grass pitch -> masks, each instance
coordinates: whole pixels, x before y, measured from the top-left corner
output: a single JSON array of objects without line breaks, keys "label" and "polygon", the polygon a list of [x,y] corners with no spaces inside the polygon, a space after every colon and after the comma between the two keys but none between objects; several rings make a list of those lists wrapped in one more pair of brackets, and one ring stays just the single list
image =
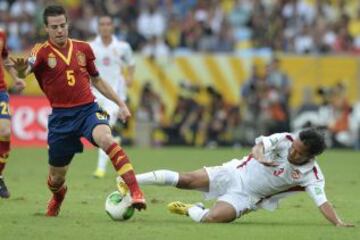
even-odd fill
[{"label": "grass pitch", "polygon": [[[73,161],[67,176],[69,190],[60,214],[56,219],[43,216],[50,194],[46,186],[47,174],[47,149],[14,149],[5,172],[6,181],[12,195],[8,200],[0,200],[0,240],[21,239],[51,240],[78,239],[130,239],[134,240],[143,239],[165,240],[216,239],[275,239],[308,240],[323,239],[360,239],[360,189],[360,152],[330,150],[323,154],[318,161],[326,178],[327,198],[332,201],[341,217],[346,221],[355,223],[358,227],[345,229],[332,226],[323,217],[306,193],[302,193],[283,201],[279,209],[273,213],[262,210],[249,214],[230,224],[196,224],[189,218],[168,213],[166,207],[167,203],[176,200],[195,202],[202,200],[202,195],[194,191],[183,191],[167,187],[143,187],[148,203],[148,209],[144,212],[136,212],[134,217],[126,222],[113,222],[104,212],[105,196],[115,190],[115,174],[109,163],[108,174],[104,179],[95,179],[91,176],[96,164],[96,150],[91,149],[77,156]],[[156,169],[172,169],[181,171],[194,170],[203,166],[217,165],[233,158],[240,158],[249,150],[219,149],[213,150],[185,148],[144,149],[126,148],[138,173]],[[212,202],[207,202],[205,206],[211,206]]]}]

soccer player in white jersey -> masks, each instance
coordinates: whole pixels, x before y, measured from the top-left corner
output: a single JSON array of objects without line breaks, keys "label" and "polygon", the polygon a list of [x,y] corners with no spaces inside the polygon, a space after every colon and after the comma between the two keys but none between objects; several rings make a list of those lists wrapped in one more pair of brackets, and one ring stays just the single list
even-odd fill
[{"label": "soccer player in white jersey", "polygon": [[[169,210],[174,213],[188,216],[197,222],[230,222],[246,213],[262,208],[269,210],[275,210],[280,199],[299,191],[306,191],[326,218],[336,226],[350,227],[355,225],[345,223],[339,218],[331,204],[327,199],[324,189],[325,182],[324,177],[314,158],[325,150],[324,137],[314,129],[302,130],[298,135],[287,133],[278,133],[267,137],[261,136],[256,139],[256,144],[249,155],[240,160],[234,159],[220,166],[208,167],[191,172],[183,173],[167,170],[159,170],[136,175],[139,184],[160,185],[174,186],[181,189],[194,189],[204,191],[205,198],[218,200],[211,209],[205,209],[202,204],[187,204],[180,202],[173,202],[168,205]],[[119,190],[125,190],[121,186]]]},{"label": "soccer player in white jersey", "polygon": [[[101,76],[118,94],[122,101],[126,101],[127,88],[132,83],[135,69],[135,63],[130,45],[126,42],[120,41],[113,35],[114,27],[112,17],[105,15],[98,18],[98,36],[90,44],[94,52],[96,58],[95,63],[98,70]],[[93,87],[93,92],[100,106],[108,113],[110,118],[109,121],[110,126],[114,126],[117,120],[119,112],[118,106],[106,98]],[[106,153],[99,149],[97,168],[93,175],[98,178],[104,177],[108,160]],[[124,71],[126,71],[126,78],[124,72]]]}]

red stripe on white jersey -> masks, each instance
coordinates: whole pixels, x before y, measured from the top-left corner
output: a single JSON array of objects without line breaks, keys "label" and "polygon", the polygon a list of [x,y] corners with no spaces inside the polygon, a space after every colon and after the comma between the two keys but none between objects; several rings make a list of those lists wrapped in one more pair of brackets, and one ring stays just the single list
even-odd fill
[{"label": "red stripe on white jersey", "polygon": [[305,191],[305,187],[303,187],[299,185],[292,187],[286,190],[272,194],[261,199],[257,202],[257,204],[261,202],[266,199],[268,199],[276,195],[284,193],[295,192],[301,191],[301,192]]},{"label": "red stripe on white jersey", "polygon": [[292,136],[290,135],[286,135],[286,137],[289,141],[293,142],[294,140]]},{"label": "red stripe on white jersey", "polygon": [[237,168],[241,168],[245,166],[249,161],[253,159],[253,155],[251,154],[249,154],[247,159],[242,163],[237,166]]},{"label": "red stripe on white jersey", "polygon": [[318,175],[318,171],[316,167],[314,165],[313,169],[312,169],[317,180],[319,180],[320,179]]}]

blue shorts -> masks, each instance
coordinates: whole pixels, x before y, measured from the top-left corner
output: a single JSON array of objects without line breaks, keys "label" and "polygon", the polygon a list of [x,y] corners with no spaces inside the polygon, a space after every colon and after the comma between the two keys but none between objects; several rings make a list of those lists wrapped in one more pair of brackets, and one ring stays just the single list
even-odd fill
[{"label": "blue shorts", "polygon": [[9,96],[7,92],[5,91],[0,91],[0,119],[10,119],[11,117],[11,116],[9,108]]},{"label": "blue shorts", "polygon": [[96,102],[72,108],[54,108],[52,112],[49,116],[48,127],[49,163],[51,166],[60,167],[68,165],[71,161],[75,153],[79,153],[83,151],[83,145],[80,140],[81,137],[84,137],[94,145],[97,146],[92,137],[92,132],[95,127],[100,124],[104,124],[109,125],[108,120],[108,114],[100,108]]}]

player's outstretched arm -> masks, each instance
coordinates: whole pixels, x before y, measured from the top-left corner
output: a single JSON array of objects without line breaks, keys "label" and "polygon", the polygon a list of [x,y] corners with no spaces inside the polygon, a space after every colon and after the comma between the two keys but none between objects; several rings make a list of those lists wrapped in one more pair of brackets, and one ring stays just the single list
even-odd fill
[{"label": "player's outstretched arm", "polygon": [[91,80],[94,87],[102,94],[107,98],[109,99],[118,105],[120,109],[120,117],[123,122],[127,122],[125,121],[130,117],[131,117],[130,111],[128,109],[126,105],[117,95],[110,85],[103,80],[99,77],[91,77]]},{"label": "player's outstretched arm", "polygon": [[26,84],[24,80],[22,78],[18,77],[18,73],[13,64],[9,58],[6,58],[4,61],[4,65],[6,69],[9,73],[11,77],[14,84],[14,86],[15,90],[19,92],[23,90],[25,88]]},{"label": "player's outstretched arm", "polygon": [[326,201],[328,202],[323,203],[319,208],[322,213],[325,217],[328,220],[336,226],[339,227],[352,227],[356,226],[354,224],[344,223],[338,216],[335,210],[332,206],[330,202]]}]

